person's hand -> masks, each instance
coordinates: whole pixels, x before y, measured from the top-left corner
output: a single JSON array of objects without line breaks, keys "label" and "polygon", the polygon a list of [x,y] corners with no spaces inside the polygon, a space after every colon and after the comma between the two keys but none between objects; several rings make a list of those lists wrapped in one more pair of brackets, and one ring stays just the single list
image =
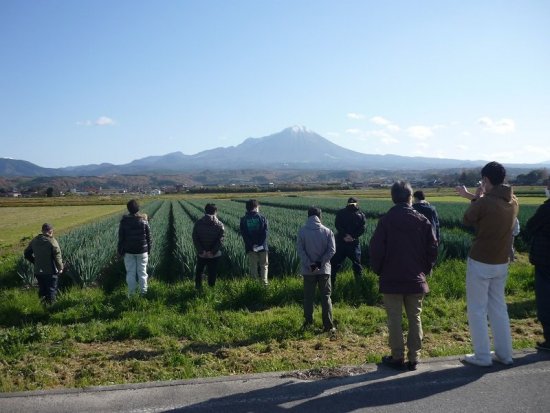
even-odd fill
[{"label": "person's hand", "polygon": [[345,242],[353,242],[354,240],[354,239],[351,235],[347,234],[346,234],[344,238],[343,238]]},{"label": "person's hand", "polygon": [[[458,195],[467,199],[472,200],[478,197],[467,190],[469,189],[467,189],[464,185],[460,185],[455,187],[455,190]],[[477,189],[476,192],[477,194]]]},{"label": "person's hand", "polygon": [[455,190],[458,195],[462,197],[467,197],[467,194],[470,194],[467,188],[463,185],[460,185],[455,187]]},{"label": "person's hand", "polygon": [[478,198],[482,197],[484,194],[485,193],[483,185],[481,185],[476,188],[476,190],[475,197]]}]

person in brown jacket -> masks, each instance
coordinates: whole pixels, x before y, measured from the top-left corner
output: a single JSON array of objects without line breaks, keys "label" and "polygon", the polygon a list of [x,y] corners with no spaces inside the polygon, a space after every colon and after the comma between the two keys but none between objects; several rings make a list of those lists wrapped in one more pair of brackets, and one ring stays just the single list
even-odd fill
[{"label": "person in brown jacket", "polygon": [[[505,288],[508,272],[512,234],[519,208],[517,200],[510,186],[503,184],[506,174],[505,168],[499,162],[490,162],[481,169],[481,185],[473,195],[463,185],[456,188],[458,194],[470,200],[471,204],[464,214],[463,224],[475,228],[475,236],[467,259],[466,286],[467,315],[474,353],[466,355],[463,361],[478,366],[491,366],[493,360],[509,366],[513,363],[512,355],[513,351],[510,324],[505,297]],[[488,318],[491,327],[494,344],[494,353],[490,351],[490,343],[487,320]]]},{"label": "person in brown jacket", "polygon": [[208,274],[208,285],[212,287],[215,285],[217,273],[218,262],[222,254],[221,249],[224,236],[224,225],[217,217],[217,206],[211,202],[205,205],[205,214],[201,219],[197,220],[193,228],[192,237],[195,248],[197,252],[197,260],[195,276],[195,286],[199,291],[202,287],[202,273],[206,267]]},{"label": "person in brown jacket", "polygon": [[415,370],[420,356],[423,334],[420,315],[424,296],[430,291],[426,279],[430,273],[437,259],[438,245],[431,223],[425,216],[412,208],[412,189],[409,183],[399,180],[391,187],[391,194],[394,205],[385,215],[380,218],[369,245],[370,265],[372,269],[379,277],[379,289],[382,294],[388,319],[389,341],[391,355],[383,357],[382,362],[390,367],[401,369],[405,367],[404,358],[404,347],[402,325],[402,308],[404,307],[408,319],[409,329],[407,337],[408,360],[406,365],[409,370]]}]

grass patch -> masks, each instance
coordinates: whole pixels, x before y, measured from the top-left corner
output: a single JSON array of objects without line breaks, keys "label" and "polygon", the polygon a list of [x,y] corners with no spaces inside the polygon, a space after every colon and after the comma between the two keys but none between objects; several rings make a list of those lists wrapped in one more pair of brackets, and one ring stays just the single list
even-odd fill
[{"label": "grass patch", "polygon": [[[320,308],[316,308],[314,330],[302,331],[302,280],[298,276],[272,280],[267,289],[254,280],[246,279],[230,280],[221,279],[215,286],[197,294],[191,281],[169,284],[152,279],[147,297],[126,297],[125,286],[108,293],[98,288],[70,288],[60,294],[58,301],[47,310],[40,305],[35,290],[6,289],[0,292],[0,391],[9,391],[113,384],[274,371],[323,368],[376,362],[388,352],[386,318],[378,296],[375,275],[367,273],[363,284],[357,289],[351,272],[339,273],[334,308],[334,317],[339,327],[335,341],[322,331]],[[429,281],[431,290],[424,303],[423,321],[425,335],[423,355],[431,357],[459,354],[472,351],[466,318],[464,262],[451,260],[438,265]],[[523,257],[511,266],[507,292],[515,348],[532,347],[541,334],[541,329],[535,318],[532,269]]]}]

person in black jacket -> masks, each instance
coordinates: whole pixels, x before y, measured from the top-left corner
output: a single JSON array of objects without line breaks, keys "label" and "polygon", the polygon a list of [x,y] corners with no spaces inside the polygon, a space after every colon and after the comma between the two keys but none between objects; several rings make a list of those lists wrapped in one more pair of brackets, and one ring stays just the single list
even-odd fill
[{"label": "person in black jacket", "polygon": [[349,197],[346,207],[338,211],[335,218],[336,236],[336,252],[331,261],[331,278],[332,292],[335,289],[336,275],[341,268],[345,259],[348,258],[352,261],[352,267],[356,282],[359,283],[362,277],[361,250],[359,242],[359,237],[365,232],[366,218],[363,212],[359,209],[357,199],[353,197]]},{"label": "person in black jacket", "polygon": [[[531,244],[529,254],[529,260],[535,267],[535,293],[537,312],[537,316],[542,326],[544,341],[537,343],[536,347],[540,350],[550,351],[550,200],[548,198],[537,210],[533,216],[528,221],[525,228],[527,235],[531,240]],[[550,198],[550,179],[546,189],[546,197]]]},{"label": "person in black jacket", "polygon": [[128,296],[132,295],[136,290],[139,282],[139,291],[142,296],[146,294],[148,286],[148,280],[147,267],[149,254],[151,250],[151,238],[149,225],[147,215],[139,213],[140,208],[138,203],[134,198],[127,203],[127,207],[129,214],[123,216],[120,222],[119,227],[118,244],[117,248],[119,256],[124,257],[124,262],[126,270],[126,279],[128,287]]},{"label": "person in black jacket", "polygon": [[440,238],[440,226],[437,212],[434,206],[430,205],[425,199],[423,191],[419,190],[414,192],[413,197],[413,202],[412,207],[426,217],[430,222],[434,231],[436,239],[439,244]]},{"label": "person in black jacket", "polygon": [[194,223],[192,235],[193,242],[197,253],[197,261],[195,275],[195,286],[197,290],[201,290],[202,286],[202,275],[205,268],[208,270],[208,286],[214,287],[216,280],[218,263],[222,253],[221,249],[224,236],[224,225],[217,217],[217,206],[211,202],[205,205],[205,215]]}]

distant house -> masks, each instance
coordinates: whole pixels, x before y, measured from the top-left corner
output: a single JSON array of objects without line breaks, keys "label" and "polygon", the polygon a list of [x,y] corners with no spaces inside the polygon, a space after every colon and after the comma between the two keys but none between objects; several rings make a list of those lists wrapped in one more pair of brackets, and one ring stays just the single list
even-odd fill
[{"label": "distant house", "polygon": [[10,191],[3,194],[5,195],[3,196],[8,197],[12,197],[17,198],[22,196],[21,192],[17,191]]}]

